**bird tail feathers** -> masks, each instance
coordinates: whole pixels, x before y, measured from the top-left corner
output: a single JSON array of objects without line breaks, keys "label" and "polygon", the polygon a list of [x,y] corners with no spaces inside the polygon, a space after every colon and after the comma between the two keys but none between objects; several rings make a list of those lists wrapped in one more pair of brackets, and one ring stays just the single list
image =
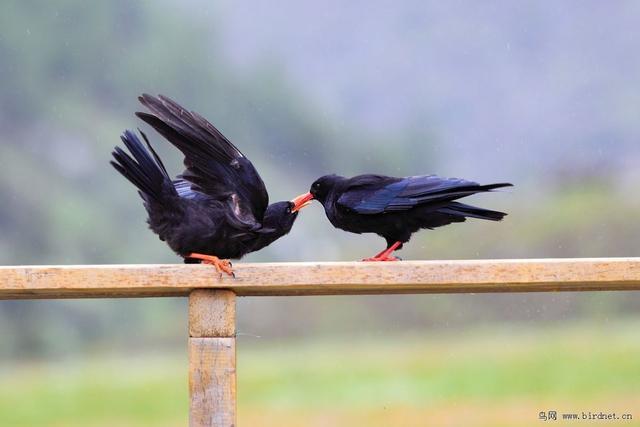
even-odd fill
[{"label": "bird tail feathers", "polygon": [[139,131],[146,143],[146,147],[134,132],[127,130],[122,134],[121,139],[131,154],[130,155],[120,147],[116,147],[112,154],[114,159],[110,162],[112,166],[134,185],[138,188],[141,196],[146,202],[154,201],[160,203],[167,194],[167,189],[173,193],[177,193],[165,168],[161,160],[150,144],[145,134],[141,131]]},{"label": "bird tail feathers", "polygon": [[510,183],[494,183],[496,184],[481,185],[478,190],[485,192],[490,191],[501,188],[507,187],[511,187],[514,185]]},{"label": "bird tail feathers", "polygon": [[494,221],[501,221],[507,214],[503,212],[495,211],[481,208],[457,202],[450,202],[447,206],[438,210],[439,212],[456,216],[466,217]]}]

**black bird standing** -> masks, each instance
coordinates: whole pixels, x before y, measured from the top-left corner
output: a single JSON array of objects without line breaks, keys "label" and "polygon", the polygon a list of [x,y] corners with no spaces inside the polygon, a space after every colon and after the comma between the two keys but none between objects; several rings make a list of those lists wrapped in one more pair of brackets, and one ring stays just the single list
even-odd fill
[{"label": "black bird standing", "polygon": [[431,229],[457,222],[463,222],[468,218],[499,221],[507,214],[459,203],[454,200],[481,192],[486,192],[499,188],[513,186],[508,183],[484,185],[456,178],[443,178],[433,175],[416,176],[401,178],[367,174],[350,178],[334,175],[326,175],[316,180],[312,185],[309,193],[299,196],[296,200],[303,204],[315,199],[322,203],[329,221],[337,228],[354,233],[374,233],[386,238],[387,248],[373,257],[365,259],[365,261],[394,261],[400,259],[390,255],[396,250],[401,249],[404,243],[408,242],[412,234],[420,229]]},{"label": "black bird standing", "polygon": [[138,99],[151,113],[137,112],[137,116],[150,125],[184,154],[185,171],[174,180],[170,178],[161,160],[151,146],[145,134],[140,132],[146,143],[146,148],[136,134],[126,130],[121,138],[131,155],[119,147],[115,147],[111,164],[126,178],[138,188],[148,214],[148,224],[153,231],[187,262],[201,262],[214,265],[218,271],[233,275],[229,258],[238,258],[267,246],[290,231],[300,209],[309,202],[286,201],[268,204],[268,193],[262,180],[253,165],[234,145],[211,124],[197,113],[188,111],[172,100],[163,96],[155,97],[145,94]]}]

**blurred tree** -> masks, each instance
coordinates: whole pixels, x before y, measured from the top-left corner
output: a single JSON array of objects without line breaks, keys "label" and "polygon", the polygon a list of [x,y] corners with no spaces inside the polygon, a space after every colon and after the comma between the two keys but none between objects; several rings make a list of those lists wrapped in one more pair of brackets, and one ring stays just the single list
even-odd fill
[{"label": "blurred tree", "polygon": [[[345,18],[330,32],[317,31],[331,13],[308,26],[318,9],[339,7],[291,2],[284,13],[264,2],[257,10],[243,5],[233,24],[213,6],[204,1],[83,2],[76,0],[34,1],[5,0],[0,7],[0,255],[3,264],[178,262],[174,255],[145,228],[143,208],[132,187],[108,166],[109,154],[123,129],[140,124],[133,116],[139,92],[164,93],[210,118],[258,166],[273,199],[285,199],[306,190],[308,183],[321,174],[333,172],[348,175],[369,172],[404,175],[434,172],[480,179],[487,169],[493,179],[511,179],[499,171],[514,169],[523,177],[512,194],[492,198],[487,206],[511,212],[503,224],[468,224],[416,235],[401,255],[407,258],[590,256],[630,255],[636,250],[640,232],[632,219],[640,215],[640,203],[629,194],[637,176],[635,160],[638,97],[628,79],[610,79],[617,68],[636,79],[634,56],[617,54],[609,40],[618,40],[617,49],[628,53],[617,33],[606,37],[590,30],[602,24],[617,30],[620,26],[590,8],[547,12],[539,5],[460,9],[436,3],[409,2],[406,9],[373,8],[365,15],[357,3],[344,5]],[[372,330],[448,325],[483,320],[557,319],[584,314],[629,312],[638,306],[637,298],[612,296],[595,310],[589,296],[543,296],[463,297],[361,298],[242,302],[252,308],[241,321],[242,330],[265,335],[277,329],[294,336],[334,328],[358,332],[364,322]],[[0,356],[55,353],[96,346],[108,332],[113,345],[127,343],[133,335],[149,338],[143,344],[174,343],[185,324],[183,301],[58,302],[0,302]],[[317,206],[305,212],[288,238],[252,256],[251,260],[357,259],[376,237],[353,236],[330,229]],[[260,26],[276,27],[285,20],[307,43],[290,42],[298,67],[288,68],[271,50],[247,67],[232,67],[221,36],[221,25],[230,25],[244,37],[252,24],[245,17],[262,13]],[[317,94],[333,81],[348,101],[338,119]],[[154,133],[148,133],[173,173],[179,172],[180,156]],[[577,77],[586,69],[609,77],[598,93],[584,88],[591,82]],[[344,71],[332,76],[318,63],[337,59]],[[585,23],[581,38],[561,36],[576,22]],[[294,325],[286,320],[292,311],[307,315]],[[617,122],[596,114],[596,107],[615,115]],[[633,34],[634,25],[623,24],[621,34]],[[440,142],[443,127],[457,127]],[[560,94],[575,103],[552,103]],[[586,143],[571,135],[593,135]],[[288,35],[274,28],[275,41]],[[576,131],[563,127],[569,116]],[[574,117],[566,105],[580,107]],[[395,13],[405,16],[397,22],[390,18]],[[615,13],[633,17],[622,8]],[[438,123],[424,119],[434,114]],[[260,30],[245,37],[260,37]],[[291,78],[294,71],[306,78]]]},{"label": "blurred tree", "polygon": [[[5,264],[48,264],[177,261],[173,255],[143,225],[144,212],[134,191],[108,166],[109,152],[123,128],[137,124],[132,114],[138,107],[136,97],[140,92],[165,93],[209,117],[253,159],[266,180],[273,198],[287,198],[306,190],[306,183],[326,171],[359,172],[359,164],[372,163],[383,166],[390,156],[400,157],[383,138],[360,134],[347,126],[337,126],[330,118],[313,108],[297,88],[290,86],[282,69],[269,61],[245,74],[230,68],[218,44],[215,28],[186,7],[163,2],[133,2],[121,1],[98,3],[58,0],[44,6],[40,2],[11,0],[3,2],[0,18],[0,130],[0,199],[5,202],[0,210],[0,256]],[[80,327],[75,333],[60,333],[57,346],[49,338],[52,325],[59,324],[57,317],[77,325],[94,325],[90,336],[97,340],[105,323],[111,323],[123,341],[129,331],[116,325],[126,322],[114,303],[111,310],[92,310],[92,323],[81,314],[86,307],[95,307],[95,303],[63,304],[44,311],[39,303],[1,302],[0,323],[7,325],[2,333],[11,336],[12,345],[0,350],[0,355],[48,352],[76,346],[87,337]],[[174,313],[177,305],[157,302],[147,306],[126,304],[144,312]],[[150,134],[171,167],[181,164],[179,154],[160,143],[160,137]],[[363,145],[389,148],[363,157],[360,153]],[[145,335],[153,334],[153,325],[142,322]]]}]

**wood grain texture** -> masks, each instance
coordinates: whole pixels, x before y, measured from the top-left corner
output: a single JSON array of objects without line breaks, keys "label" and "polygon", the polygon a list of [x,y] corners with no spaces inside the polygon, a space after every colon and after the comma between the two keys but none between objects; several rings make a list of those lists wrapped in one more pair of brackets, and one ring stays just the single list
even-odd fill
[{"label": "wood grain texture", "polygon": [[234,264],[236,278],[220,277],[211,266],[193,265],[64,266],[52,267],[0,267],[0,299],[31,298],[76,298],[185,296],[197,288],[226,289],[234,291],[238,296],[285,295],[395,294],[408,293],[455,293],[636,290],[640,290],[640,258],[604,258],[600,259],[540,259],[518,260],[428,261],[410,261],[379,263],[347,262],[325,263]]},{"label": "wood grain texture", "polygon": [[189,426],[194,427],[230,427],[236,425],[236,353],[235,338],[189,338],[189,379],[190,405]]},{"label": "wood grain texture", "polygon": [[235,294],[228,290],[199,289],[192,292],[189,296],[189,337],[234,337],[236,334],[236,328],[235,324],[236,314]]}]

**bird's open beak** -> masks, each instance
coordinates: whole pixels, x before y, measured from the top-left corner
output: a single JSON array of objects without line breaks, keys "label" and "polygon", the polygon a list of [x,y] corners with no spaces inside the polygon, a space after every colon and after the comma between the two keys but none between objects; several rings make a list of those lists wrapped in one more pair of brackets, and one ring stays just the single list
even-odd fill
[{"label": "bird's open beak", "polygon": [[311,204],[311,200],[315,197],[309,192],[298,196],[292,200],[290,201],[295,205],[292,209],[292,213],[296,212]]}]

